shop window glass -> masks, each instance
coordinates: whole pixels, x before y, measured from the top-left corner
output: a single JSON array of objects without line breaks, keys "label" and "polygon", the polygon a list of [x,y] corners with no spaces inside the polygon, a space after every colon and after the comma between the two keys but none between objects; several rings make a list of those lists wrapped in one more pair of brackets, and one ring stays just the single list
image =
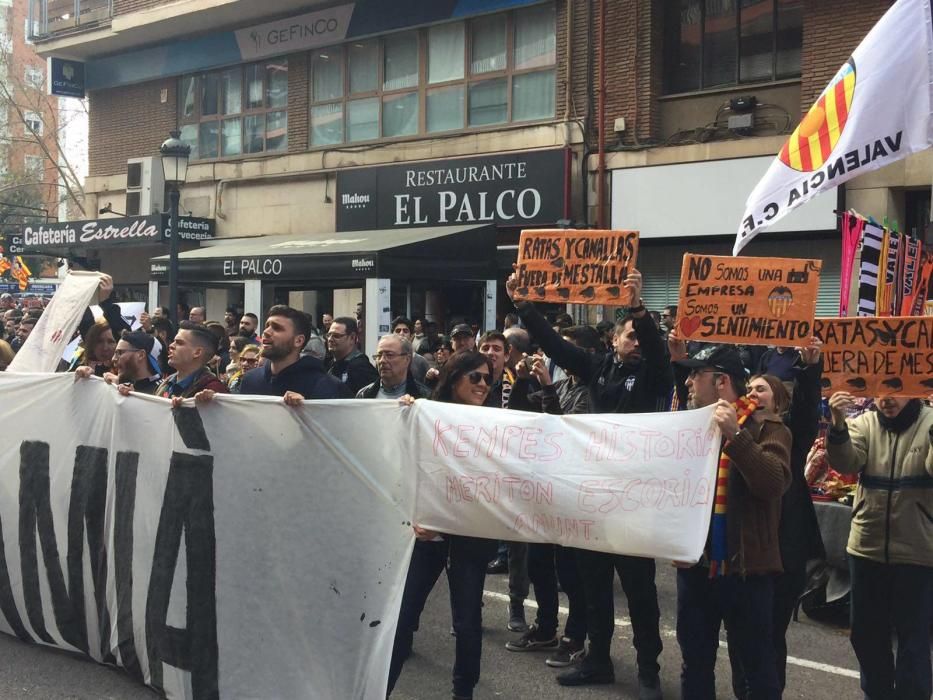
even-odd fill
[{"label": "shop window glass", "polygon": [[263,72],[261,64],[254,64],[246,68],[247,103],[246,108],[250,110],[263,107]]},{"label": "shop window glass", "polygon": [[508,97],[507,82],[506,78],[501,78],[471,83],[469,90],[469,126],[481,126],[503,122],[507,121]]},{"label": "shop window glass", "polygon": [[330,145],[343,143],[343,112],[341,103],[331,103],[312,107],[311,114],[311,142],[313,146]]},{"label": "shop window glass", "polygon": [[282,108],[287,106],[288,86],[288,63],[286,59],[266,63],[267,88],[266,86],[266,105],[270,108]]},{"label": "shop window glass", "polygon": [[189,118],[195,116],[196,104],[196,94],[197,82],[194,76],[187,76],[181,79],[180,90],[180,96],[179,103],[181,107],[181,114],[183,118]]},{"label": "shop window glass", "polygon": [[471,24],[471,74],[478,74],[506,70],[506,38],[507,24],[502,17],[494,15],[474,20]]},{"label": "shop window glass", "polygon": [[512,121],[522,121],[550,118],[555,115],[556,83],[554,71],[544,71],[517,75],[513,77],[512,92]]},{"label": "shop window glass", "polygon": [[219,111],[220,80],[218,74],[208,74],[201,77],[201,105],[200,114],[203,116],[217,115]]},{"label": "shop window glass", "polygon": [[357,100],[347,102],[347,140],[351,142],[377,139],[379,135],[379,108],[380,102],[378,98],[368,98]]},{"label": "shop window glass", "polygon": [[418,85],[419,73],[418,42],[417,33],[407,32],[386,37],[384,41],[384,76],[383,89],[387,91],[414,87]]},{"label": "shop window glass", "polygon": [[800,75],[802,40],[803,8],[803,0],[777,0],[776,57],[776,78],[786,78]]},{"label": "shop window glass", "polygon": [[464,89],[461,84],[432,90],[427,93],[426,110],[426,128],[428,132],[436,132],[464,128]]},{"label": "shop window glass", "polygon": [[383,98],[383,111],[382,118],[383,136],[390,137],[412,135],[418,132],[418,93],[405,93],[396,95],[388,95]]},{"label": "shop window glass", "polygon": [[772,0],[742,0],[740,18],[740,81],[757,81],[770,79],[772,75],[774,52],[773,42],[774,6]]},{"label": "shop window glass", "polygon": [[706,0],[703,61],[703,81],[705,88],[728,84],[734,84],[736,80],[736,59],[737,45],[735,0]]},{"label": "shop window glass", "polygon": [[464,78],[464,25],[460,23],[432,26],[428,31],[428,82],[432,84],[460,79]]},{"label": "shop window glass", "polygon": [[259,114],[255,115],[249,115],[244,118],[244,153],[260,153],[264,150],[265,118],[265,114]]},{"label": "shop window glass", "polygon": [[242,110],[242,76],[239,67],[222,72],[220,78],[223,95],[223,114],[239,114]]},{"label": "shop window glass", "polygon": [[350,93],[355,94],[375,92],[378,88],[379,47],[377,41],[367,41],[363,42],[354,42],[349,45],[348,54]]},{"label": "shop window glass", "polygon": [[201,158],[217,158],[219,154],[218,151],[218,142],[219,122],[205,122],[200,125],[198,140],[199,138],[199,153]]},{"label": "shop window glass", "polygon": [[514,51],[514,70],[521,70],[553,65],[556,60],[556,31],[555,8],[554,4],[547,4],[520,11],[515,14]]},{"label": "shop window glass", "polygon": [[313,86],[312,95],[314,101],[331,100],[343,97],[342,53],[339,48],[332,48],[316,51],[312,57],[312,66]]},{"label": "shop window glass", "polygon": [[190,160],[196,160],[200,158],[198,146],[198,126],[194,124],[181,125],[180,132],[180,140],[191,148],[191,151],[189,157]]},{"label": "shop window glass", "polygon": [[226,156],[239,155],[241,151],[242,136],[241,131],[241,120],[237,118],[223,120],[222,129],[222,151],[221,155]]}]

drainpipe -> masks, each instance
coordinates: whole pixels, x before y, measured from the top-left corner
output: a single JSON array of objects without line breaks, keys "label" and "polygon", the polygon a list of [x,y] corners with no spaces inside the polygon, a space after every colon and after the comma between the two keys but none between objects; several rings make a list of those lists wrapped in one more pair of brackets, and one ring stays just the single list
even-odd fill
[{"label": "drainpipe", "polygon": [[597,46],[598,76],[598,104],[597,108],[598,132],[597,198],[596,225],[598,229],[605,229],[605,174],[606,170],[605,153],[605,36],[606,15],[605,0],[598,0],[599,28]]}]

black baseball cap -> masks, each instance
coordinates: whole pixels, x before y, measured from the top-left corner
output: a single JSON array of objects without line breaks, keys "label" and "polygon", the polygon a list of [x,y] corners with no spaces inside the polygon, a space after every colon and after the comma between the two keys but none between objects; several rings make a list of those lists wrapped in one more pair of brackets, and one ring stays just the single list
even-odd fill
[{"label": "black baseball cap", "polygon": [[474,333],[470,325],[463,323],[454,326],[450,334],[451,339],[458,335],[465,334],[472,336]]},{"label": "black baseball cap", "polygon": [[688,358],[677,361],[677,364],[691,369],[710,368],[738,378],[743,378],[747,375],[737,348],[733,345],[725,344],[711,344],[703,347]]},{"label": "black baseball cap", "polygon": [[160,371],[158,360],[154,355],[153,350],[155,345],[155,341],[154,337],[142,331],[132,331],[123,334],[121,338],[137,350],[141,350],[145,352],[151,369],[158,375]]}]

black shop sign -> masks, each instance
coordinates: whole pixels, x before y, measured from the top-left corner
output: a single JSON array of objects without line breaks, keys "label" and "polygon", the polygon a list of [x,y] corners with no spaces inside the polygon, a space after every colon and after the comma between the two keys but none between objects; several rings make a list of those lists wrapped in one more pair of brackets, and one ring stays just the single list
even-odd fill
[{"label": "black shop sign", "polygon": [[342,171],[337,174],[337,202],[336,231],[368,230],[403,227],[458,225],[474,223],[492,223],[509,226],[552,225],[564,217],[565,157],[562,149],[473,158],[453,159]]},{"label": "black shop sign", "polygon": [[[37,253],[52,252],[67,248],[100,248],[133,244],[161,244],[169,239],[170,217],[166,214],[153,214],[144,216],[102,218],[98,219],[28,224],[7,232],[7,238],[22,248],[18,252]],[[206,218],[180,216],[179,221],[179,240],[197,241],[214,238],[216,234],[215,220]]]}]

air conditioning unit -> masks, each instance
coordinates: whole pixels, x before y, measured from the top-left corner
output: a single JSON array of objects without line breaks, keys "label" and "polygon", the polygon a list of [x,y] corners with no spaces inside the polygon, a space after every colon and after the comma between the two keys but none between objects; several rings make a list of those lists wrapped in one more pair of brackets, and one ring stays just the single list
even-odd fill
[{"label": "air conditioning unit", "polygon": [[127,161],[126,212],[127,216],[139,216],[162,212],[165,207],[165,186],[161,160],[157,157],[132,158]]}]

